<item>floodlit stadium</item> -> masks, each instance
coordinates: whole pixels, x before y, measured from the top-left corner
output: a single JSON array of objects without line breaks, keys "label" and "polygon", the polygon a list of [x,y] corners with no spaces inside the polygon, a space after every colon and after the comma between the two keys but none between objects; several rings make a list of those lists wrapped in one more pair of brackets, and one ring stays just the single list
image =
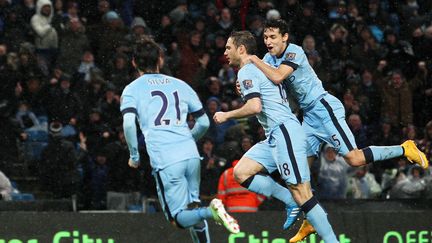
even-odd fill
[{"label": "floodlit stadium", "polygon": [[181,242],[204,243],[212,242],[243,243],[397,243],[432,242],[432,171],[429,166],[432,150],[432,0],[327,0],[323,1],[301,0],[123,0],[0,0],[0,221],[0,243],[112,243]]}]

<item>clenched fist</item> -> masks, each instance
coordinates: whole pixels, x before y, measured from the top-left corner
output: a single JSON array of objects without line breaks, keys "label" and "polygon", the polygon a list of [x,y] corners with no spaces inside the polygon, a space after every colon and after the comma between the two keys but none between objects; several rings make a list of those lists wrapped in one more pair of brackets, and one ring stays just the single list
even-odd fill
[{"label": "clenched fist", "polygon": [[213,120],[217,123],[215,124],[219,124],[224,122],[228,120],[228,117],[226,112],[216,112],[213,117]]}]

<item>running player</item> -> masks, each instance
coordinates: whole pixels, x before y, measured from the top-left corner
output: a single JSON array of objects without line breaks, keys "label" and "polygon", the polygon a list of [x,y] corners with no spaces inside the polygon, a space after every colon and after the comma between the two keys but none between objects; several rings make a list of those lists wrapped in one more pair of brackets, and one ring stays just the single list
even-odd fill
[{"label": "running player", "polygon": [[[317,200],[312,194],[310,186],[310,176],[306,156],[307,146],[306,137],[300,123],[290,109],[285,91],[281,85],[275,85],[254,65],[247,61],[247,57],[256,52],[256,41],[252,34],[246,31],[232,33],[227,42],[225,53],[230,65],[241,67],[238,73],[238,80],[240,84],[242,96],[246,102],[241,108],[226,112],[216,112],[213,118],[216,123],[222,123],[233,118],[240,118],[255,115],[265,130],[267,139],[253,146],[241,159],[234,169],[234,175],[237,181],[243,186],[254,192],[268,196],[280,196],[291,197],[290,193],[281,191],[280,186],[268,176],[258,174],[264,171],[271,173],[278,170],[297,204],[298,204],[318,233],[327,243],[333,243],[338,241],[327,218],[327,215]],[[290,202],[282,200],[286,205]]]},{"label": "running player", "polygon": [[[213,218],[217,223],[222,224],[232,233],[239,233],[239,227],[234,218],[227,214],[222,203],[219,199],[213,199],[208,207],[200,207],[199,193],[200,175],[200,158],[195,141],[203,135],[209,126],[209,120],[196,93],[184,82],[178,79],[158,73],[164,61],[163,60],[161,48],[152,40],[143,40],[135,46],[133,64],[141,76],[127,86],[122,93],[121,104],[124,131],[130,153],[129,166],[136,168],[140,165],[135,121],[137,117],[145,139],[147,151],[149,155],[154,176],[156,180],[159,199],[166,217],[174,225],[180,228],[189,228],[194,242],[210,242],[209,232],[206,219]],[[196,123],[192,130],[188,127],[186,119],[189,113],[195,117]]]},{"label": "running player", "polygon": [[[304,121],[302,125],[306,133],[309,148],[307,153],[309,164],[312,164],[318,154],[320,145],[325,142],[332,145],[344,158],[347,163],[352,166],[359,166],[378,161],[404,156],[412,163],[416,163],[426,169],[429,163],[424,153],[420,151],[412,140],[409,140],[400,145],[390,146],[371,146],[361,149],[357,148],[354,137],[345,120],[345,110],[343,104],[335,97],[324,90],[321,82],[310,65],[304,52],[300,46],[289,43],[288,26],[284,20],[271,20],[266,23],[264,30],[264,41],[268,51],[262,60],[255,56],[251,56],[248,60],[255,64],[270,80],[276,84],[283,84],[291,94],[295,97],[304,113]],[[302,239],[313,231],[306,221],[299,232],[290,242],[295,242]],[[305,228],[304,234],[300,232]]]}]

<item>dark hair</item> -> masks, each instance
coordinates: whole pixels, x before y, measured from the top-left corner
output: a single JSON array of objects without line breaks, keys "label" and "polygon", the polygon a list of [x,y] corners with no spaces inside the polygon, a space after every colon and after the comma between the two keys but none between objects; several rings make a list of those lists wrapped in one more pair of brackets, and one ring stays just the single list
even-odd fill
[{"label": "dark hair", "polygon": [[157,67],[160,56],[162,56],[162,50],[158,44],[153,40],[149,38],[142,38],[135,43],[133,54],[133,59],[136,65],[136,68],[141,71],[156,71]]},{"label": "dark hair", "polygon": [[239,45],[244,45],[248,54],[255,54],[257,50],[257,46],[255,37],[248,31],[233,31],[230,35],[231,40],[232,38],[233,44],[237,47],[241,46]]},{"label": "dark hair", "polygon": [[271,19],[267,21],[266,21],[264,25],[264,29],[273,28],[277,28],[281,34],[282,35],[288,34],[289,30],[288,29],[288,25],[286,21],[282,19]]}]

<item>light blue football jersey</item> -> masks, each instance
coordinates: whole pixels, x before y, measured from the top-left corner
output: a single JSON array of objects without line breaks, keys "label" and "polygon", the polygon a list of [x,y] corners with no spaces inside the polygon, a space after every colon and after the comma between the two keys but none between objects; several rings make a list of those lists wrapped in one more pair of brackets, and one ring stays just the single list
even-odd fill
[{"label": "light blue football jersey", "polygon": [[288,93],[289,95],[293,95],[299,103],[301,109],[306,110],[327,93],[324,89],[321,81],[317,76],[313,69],[310,65],[306,56],[303,50],[300,46],[290,43],[281,57],[273,56],[268,53],[264,56],[263,61],[274,67],[278,67],[282,64],[288,65],[294,69],[294,72],[283,82],[287,85]]},{"label": "light blue football jersey", "polygon": [[292,112],[288,102],[286,92],[282,85],[276,85],[269,80],[254,64],[246,64],[238,71],[238,80],[240,84],[242,95],[245,101],[255,97],[260,97],[262,104],[262,111],[257,116],[258,120],[263,127],[267,136],[275,127],[276,127],[290,119],[298,121]]},{"label": "light blue football jersey", "polygon": [[204,114],[202,105],[195,91],[187,84],[183,81],[163,74],[145,74],[129,84],[124,90],[122,94],[120,110],[124,111],[128,109],[136,109],[137,114],[140,127],[145,139],[147,151],[150,157],[152,167],[156,170],[162,169],[171,164],[188,159],[200,157],[197,148],[195,141],[188,126],[187,119],[188,113],[199,113],[198,116]]}]

